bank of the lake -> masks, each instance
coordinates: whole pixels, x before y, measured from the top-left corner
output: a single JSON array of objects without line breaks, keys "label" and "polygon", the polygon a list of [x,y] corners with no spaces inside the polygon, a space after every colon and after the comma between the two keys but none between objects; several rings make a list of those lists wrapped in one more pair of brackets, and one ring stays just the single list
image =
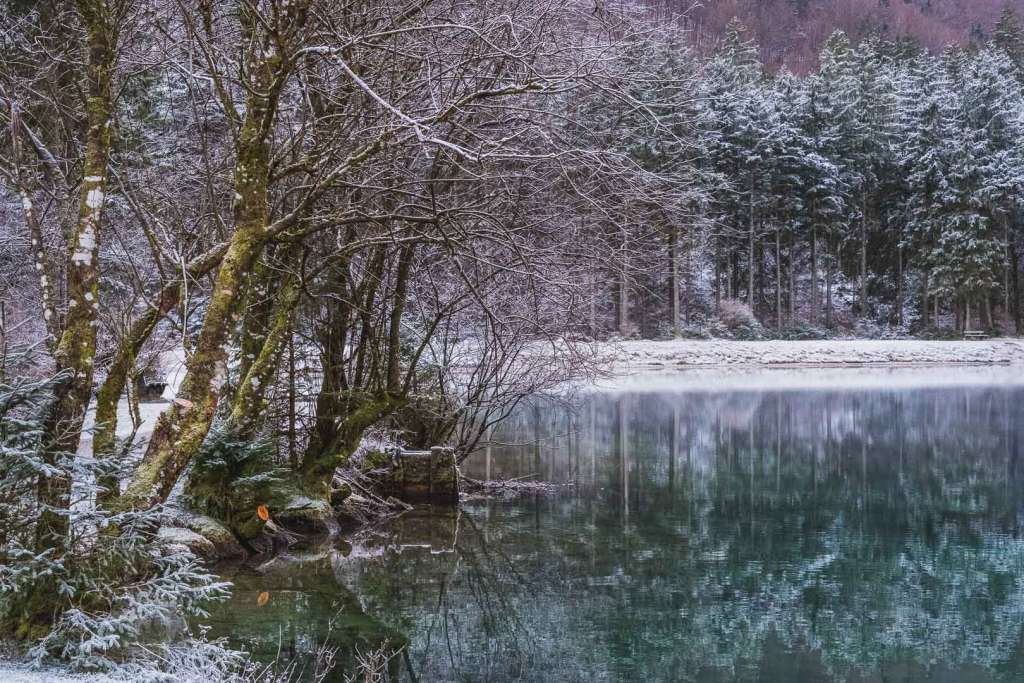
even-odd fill
[{"label": "bank of the lake", "polygon": [[1024,365],[1024,340],[1012,337],[965,341],[928,341],[912,339],[884,340],[852,339],[826,340],[792,340],[741,341],[721,340],[621,341],[607,344],[607,353],[619,374],[638,369],[673,367],[677,368],[778,366],[799,367],[917,365],[944,365],[989,364]]}]

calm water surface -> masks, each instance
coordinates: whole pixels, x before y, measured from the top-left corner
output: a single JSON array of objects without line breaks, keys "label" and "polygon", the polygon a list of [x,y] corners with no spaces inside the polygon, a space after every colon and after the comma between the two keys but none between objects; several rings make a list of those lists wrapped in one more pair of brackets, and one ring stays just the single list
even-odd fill
[{"label": "calm water surface", "polygon": [[566,485],[558,496],[464,502],[459,511],[423,508],[346,544],[295,551],[258,569],[231,571],[236,594],[209,619],[213,631],[270,658],[280,651],[302,662],[325,641],[340,649],[333,680],[345,680],[345,662],[386,642],[408,647],[390,662],[392,675],[410,681],[1024,681],[1024,469],[1020,453],[1024,419],[1024,388],[1000,385],[876,388],[693,392],[672,391],[662,380],[659,390],[591,394],[572,407],[541,401],[527,406],[494,438],[504,444],[475,455],[465,468],[471,477],[537,477]]}]

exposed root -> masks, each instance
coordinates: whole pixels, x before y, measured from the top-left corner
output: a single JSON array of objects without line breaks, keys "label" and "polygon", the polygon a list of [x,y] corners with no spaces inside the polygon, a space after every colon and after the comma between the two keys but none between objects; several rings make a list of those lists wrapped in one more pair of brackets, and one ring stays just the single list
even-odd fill
[{"label": "exposed root", "polygon": [[363,526],[390,518],[412,509],[413,506],[389,495],[385,496],[377,493],[377,481],[373,476],[373,472],[364,473],[353,469],[337,470],[333,481],[332,492],[336,511],[340,517],[350,520],[353,526]]}]

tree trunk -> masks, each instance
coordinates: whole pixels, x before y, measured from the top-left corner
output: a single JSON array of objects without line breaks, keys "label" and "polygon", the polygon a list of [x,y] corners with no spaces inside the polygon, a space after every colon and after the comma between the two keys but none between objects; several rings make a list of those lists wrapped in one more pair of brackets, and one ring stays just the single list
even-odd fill
[{"label": "tree trunk", "polygon": [[47,333],[46,347],[54,353],[61,334],[61,326],[55,300],[54,289],[57,279],[45,246],[43,228],[33,203],[29,189],[21,163],[21,120],[16,105],[11,102],[11,153],[14,169],[14,181],[21,198],[23,213],[33,251],[35,268],[40,280],[40,291],[44,322]]},{"label": "tree trunk", "polygon": [[[91,395],[96,345],[99,264],[98,258],[110,147],[109,122],[113,108],[112,83],[119,33],[112,9],[102,0],[79,0],[77,7],[83,21],[87,41],[85,154],[77,223],[69,241],[70,257],[67,264],[68,309],[65,325],[54,353],[58,371],[67,373],[67,378],[58,385],[54,402],[44,428],[44,459],[48,465],[56,465],[62,457],[72,456],[77,451],[82,425]],[[40,516],[37,528],[38,549],[61,548],[68,531],[67,517],[45,508]],[[70,507],[71,481],[62,474],[39,478],[39,499],[47,508],[66,509]]]},{"label": "tree trunk", "polygon": [[740,255],[740,249],[734,249],[731,254],[731,280],[730,299],[737,299],[740,297],[741,283]]},{"label": "tree trunk", "polygon": [[683,308],[683,314],[685,325],[691,324],[692,318],[692,307],[695,295],[694,288],[694,276],[693,253],[694,252],[692,238],[688,238],[685,245],[686,257],[685,280],[685,304]]},{"label": "tree trunk", "polygon": [[817,225],[812,223],[810,245],[811,290],[810,311],[810,322],[817,326],[819,315],[819,304],[820,294],[818,280]]},{"label": "tree trunk", "polygon": [[597,323],[597,303],[599,290],[597,274],[594,267],[591,267],[589,274],[590,285],[589,296],[589,320],[590,338],[596,340],[599,335]]},{"label": "tree trunk", "polygon": [[931,325],[929,305],[929,273],[927,269],[922,272],[921,303],[922,322],[924,327],[927,328]]},{"label": "tree trunk", "polygon": [[752,176],[750,182],[749,208],[748,223],[748,272],[747,303],[753,312],[754,308],[755,248],[755,229],[754,206],[754,181]]},{"label": "tree trunk", "polygon": [[630,286],[629,259],[627,251],[628,244],[624,233],[623,235],[622,245],[623,251],[618,276],[618,318],[617,323],[618,333],[623,337],[629,337],[632,332],[630,314]]},{"label": "tree trunk", "polygon": [[904,291],[903,256],[903,249],[900,245],[897,249],[897,290],[896,297],[897,325],[901,327],[904,323]]},{"label": "tree trunk", "polygon": [[[182,281],[175,281],[165,286],[157,296],[157,304],[148,308],[139,318],[134,321],[116,351],[105,380],[97,393],[93,442],[93,455],[98,461],[115,455],[118,404],[125,390],[127,381],[134,369],[135,359],[161,319],[177,306],[181,293]],[[181,277],[195,278],[206,274],[218,265],[227,248],[227,244],[221,244],[189,263]],[[100,504],[108,504],[119,496],[119,482],[116,474],[112,474],[99,482],[104,490],[99,497]]]},{"label": "tree trunk", "polygon": [[791,322],[795,319],[795,303],[796,297],[795,274],[796,267],[795,254],[795,236],[791,235],[788,250],[788,299],[787,303],[788,321]]},{"label": "tree trunk", "polygon": [[829,240],[826,240],[826,299],[825,320],[826,328],[831,329],[833,322],[833,311],[832,294],[834,254],[829,244]]},{"label": "tree trunk", "polygon": [[865,191],[862,197],[862,215],[860,241],[860,293],[859,302],[860,309],[859,313],[862,318],[867,315],[867,192]]},{"label": "tree trunk", "polygon": [[224,386],[224,399],[232,400],[231,394],[238,389],[263,348],[273,322],[275,306],[275,287],[278,283],[280,272],[276,262],[278,257],[268,248],[263,257],[256,260],[251,271],[247,273],[243,287],[244,293],[240,307],[241,315],[241,325],[238,333],[239,365],[238,377],[239,387],[233,387],[228,384]]},{"label": "tree trunk", "polygon": [[343,398],[341,413],[344,417],[337,426],[333,440],[316,451],[307,450],[303,460],[299,474],[304,490],[311,495],[324,499],[328,498],[330,485],[336,470],[345,463],[358,446],[364,431],[404,404],[401,400],[385,394],[368,394],[360,395],[352,394]]},{"label": "tree trunk", "polygon": [[670,226],[668,237],[669,265],[669,277],[668,294],[670,303],[672,336],[678,336],[681,328],[680,311],[679,272],[679,254],[678,233],[675,226]]},{"label": "tree trunk", "polygon": [[415,255],[415,247],[412,242],[408,242],[401,247],[396,275],[396,282],[391,313],[387,357],[387,378],[386,383],[387,391],[393,394],[398,394],[400,387],[401,362],[400,351],[401,342],[400,331],[401,321],[405,306],[412,263]]},{"label": "tree trunk", "polygon": [[235,433],[243,437],[254,437],[266,406],[266,398],[269,387],[276,375],[284,347],[290,338],[295,312],[302,292],[297,272],[288,272],[281,283],[273,308],[270,326],[262,336],[263,344],[255,360],[250,363],[248,370],[239,385],[232,408],[230,423]]},{"label": "tree trunk", "polygon": [[295,353],[295,346],[294,342],[295,328],[293,319],[293,326],[288,335],[288,463],[294,471],[299,465],[297,449],[296,410],[297,397]]},{"label": "tree trunk", "polygon": [[775,233],[775,289],[776,311],[776,327],[781,329],[783,325],[782,316],[782,303],[781,260],[781,245],[780,230],[776,226]]},{"label": "tree trunk", "polygon": [[[276,50],[262,47],[271,41],[255,7],[246,5],[241,13],[247,55],[245,73],[247,84],[246,106],[236,145],[237,155],[234,172],[234,231],[215,280],[201,331],[176,400],[159,418],[145,454],[122,500],[127,507],[148,508],[165,500],[208,433],[214,416],[227,365],[227,342],[239,319],[245,281],[263,250],[268,207],[268,188],[270,165],[270,134],[276,117],[279,93],[290,65]],[[289,14],[299,22],[303,14]]]},{"label": "tree trunk", "polygon": [[722,298],[721,283],[721,253],[720,238],[716,237],[715,242],[714,265],[714,287],[715,309],[715,314],[718,315]]},{"label": "tree trunk", "polygon": [[1018,255],[1015,242],[1011,241],[1010,248],[1011,276],[1012,281],[1013,297],[1012,317],[1014,324],[1015,333],[1020,335],[1021,329],[1021,302],[1019,280]]},{"label": "tree trunk", "polygon": [[1003,307],[1007,321],[1012,317],[1011,312],[1011,256],[1010,241],[1009,218],[1005,217],[1003,221],[1004,225],[1004,250],[1005,254],[1004,275],[1004,298]]}]

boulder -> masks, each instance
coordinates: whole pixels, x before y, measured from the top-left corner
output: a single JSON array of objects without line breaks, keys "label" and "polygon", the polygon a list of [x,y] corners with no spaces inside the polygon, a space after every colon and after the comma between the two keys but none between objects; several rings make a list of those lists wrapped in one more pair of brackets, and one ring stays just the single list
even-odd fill
[{"label": "boulder", "polygon": [[183,527],[161,527],[157,534],[157,541],[169,549],[181,548],[189,550],[197,556],[208,559],[216,559],[217,550],[213,542],[198,533]]},{"label": "boulder", "polygon": [[210,516],[189,512],[181,512],[177,516],[181,526],[207,540],[213,548],[213,553],[210,559],[223,560],[244,558],[248,554],[232,532],[224,525]]}]

